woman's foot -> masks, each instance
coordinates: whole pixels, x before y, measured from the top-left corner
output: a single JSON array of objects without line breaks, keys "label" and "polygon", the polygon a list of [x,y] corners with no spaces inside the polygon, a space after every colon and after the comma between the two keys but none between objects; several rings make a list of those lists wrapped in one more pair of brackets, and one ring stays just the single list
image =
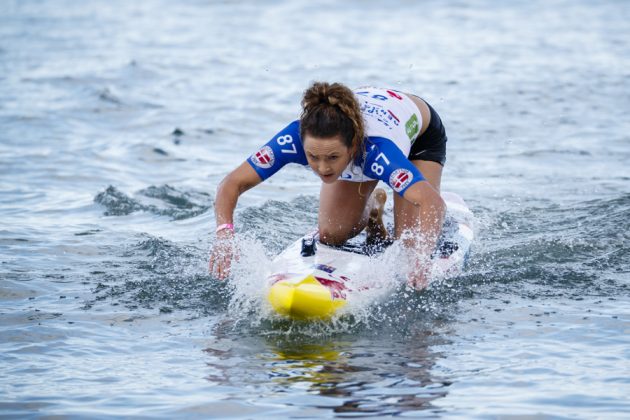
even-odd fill
[{"label": "woman's foot", "polygon": [[388,233],[383,222],[383,218],[384,206],[387,199],[387,193],[381,188],[376,188],[373,193],[370,202],[371,209],[370,210],[368,222],[366,228],[367,235],[366,244],[368,245],[372,245],[385,242],[388,238]]}]

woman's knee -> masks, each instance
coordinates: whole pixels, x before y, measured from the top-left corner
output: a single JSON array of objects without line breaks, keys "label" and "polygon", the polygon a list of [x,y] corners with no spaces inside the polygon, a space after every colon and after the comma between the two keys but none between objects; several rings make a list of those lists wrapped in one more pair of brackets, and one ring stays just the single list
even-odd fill
[{"label": "woman's knee", "polygon": [[325,244],[334,246],[343,245],[348,239],[352,237],[352,230],[346,229],[332,229],[328,227],[319,227],[319,237],[321,242]]}]

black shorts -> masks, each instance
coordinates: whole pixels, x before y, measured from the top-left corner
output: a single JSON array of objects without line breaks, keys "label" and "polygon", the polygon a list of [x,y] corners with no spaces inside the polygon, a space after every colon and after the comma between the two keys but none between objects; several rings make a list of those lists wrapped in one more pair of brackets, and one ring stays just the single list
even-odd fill
[{"label": "black shorts", "polygon": [[408,158],[410,160],[415,160],[434,161],[444,166],[446,159],[446,146],[447,138],[444,127],[440,118],[436,111],[427,103],[430,113],[430,122],[425,132],[416,139],[411,148]]}]

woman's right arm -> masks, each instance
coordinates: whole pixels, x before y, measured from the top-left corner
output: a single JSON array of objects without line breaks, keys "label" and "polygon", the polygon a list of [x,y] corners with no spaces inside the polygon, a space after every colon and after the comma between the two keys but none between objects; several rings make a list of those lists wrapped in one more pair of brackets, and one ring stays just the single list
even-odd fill
[{"label": "woman's right arm", "polygon": [[[223,180],[218,187],[215,203],[216,224],[220,227],[225,224],[233,225],[233,215],[239,196],[244,192],[260,183],[271,176],[288,163],[308,165],[299,134],[299,121],[294,121],[278,133]],[[228,277],[234,253],[233,245],[234,229],[226,228],[217,232],[215,244],[210,256],[209,267],[211,274],[222,280]]]},{"label": "woman's right arm", "polygon": [[[216,225],[233,224],[233,215],[238,199],[241,194],[262,182],[261,178],[258,174],[246,160],[237,168],[225,177],[220,184],[218,188],[215,203],[215,213]],[[234,246],[233,241],[234,233],[232,229],[226,228],[216,232],[215,242],[210,255],[209,266],[210,273],[220,280],[224,280],[229,274],[234,252]]]}]

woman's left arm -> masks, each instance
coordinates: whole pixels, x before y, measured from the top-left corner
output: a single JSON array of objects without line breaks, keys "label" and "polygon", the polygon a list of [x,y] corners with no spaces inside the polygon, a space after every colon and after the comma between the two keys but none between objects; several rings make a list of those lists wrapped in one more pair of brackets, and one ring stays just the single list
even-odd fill
[{"label": "woman's left arm", "polygon": [[414,268],[409,275],[409,284],[418,289],[425,288],[428,284],[428,279],[431,269],[431,255],[441,232],[446,206],[439,193],[424,177],[420,171],[396,145],[392,140],[380,137],[370,137],[371,146],[368,150],[364,167],[364,174],[371,178],[381,180],[386,183],[406,200],[419,208],[419,225],[408,235],[402,235],[403,244],[414,253],[413,262]]},{"label": "woman's left arm", "polygon": [[424,180],[411,185],[404,193],[403,198],[412,203],[419,208],[419,223],[414,234],[402,238],[405,247],[415,251],[413,262],[414,268],[409,275],[409,282],[411,286],[419,290],[427,287],[432,264],[431,257],[442,229],[446,208],[445,204],[439,193],[428,181]]}]

